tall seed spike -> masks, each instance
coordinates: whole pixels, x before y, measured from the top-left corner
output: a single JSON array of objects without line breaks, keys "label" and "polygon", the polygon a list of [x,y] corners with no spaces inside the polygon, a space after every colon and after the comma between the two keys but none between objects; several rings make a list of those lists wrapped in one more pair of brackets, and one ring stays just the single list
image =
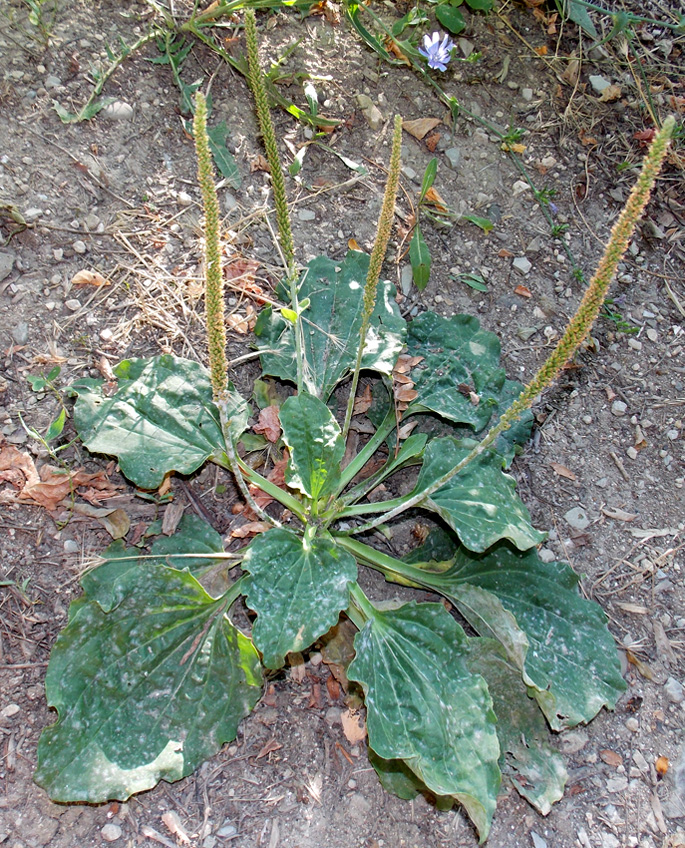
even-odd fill
[{"label": "tall seed spike", "polygon": [[207,106],[205,96],[197,91],[195,99],[196,106],[193,125],[198,171],[198,179],[201,189],[205,218],[205,291],[206,325],[208,340],[210,371],[214,399],[217,400],[226,389],[228,378],[228,365],[225,352],[226,340],[224,317],[223,277],[221,263],[219,204],[214,181],[214,170],[209,145],[207,130]]}]

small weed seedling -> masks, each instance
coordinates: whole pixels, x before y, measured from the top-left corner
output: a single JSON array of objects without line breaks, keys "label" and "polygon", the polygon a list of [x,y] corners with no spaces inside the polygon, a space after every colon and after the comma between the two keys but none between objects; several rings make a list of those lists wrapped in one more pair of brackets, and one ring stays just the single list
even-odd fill
[{"label": "small weed seedling", "polygon": [[[117,456],[122,473],[142,489],[155,490],[169,473],[192,474],[208,461],[231,470],[260,531],[241,552],[225,553],[220,535],[201,519],[186,515],[172,537],[154,525],[148,530],[149,552],[117,542],[103,553],[102,564],[82,577],[83,595],[70,606],[69,621],[53,648],[46,679],[47,699],[60,716],[41,736],[36,780],[56,801],[100,802],[129,795],[189,774],[230,740],[262,695],[263,669],[280,669],[288,656],[323,639],[343,618],[357,631],[347,675],[364,693],[370,759],[385,786],[405,798],[428,791],[443,805],[461,803],[484,841],[491,825],[502,775],[543,813],[562,795],[566,774],[560,755],[548,745],[546,724],[555,731],[589,721],[604,706],[613,706],[624,687],[614,643],[601,608],[578,594],[578,578],[566,563],[542,563],[535,550],[545,535],[535,529],[506,469],[531,428],[530,405],[577,350],[602,307],[609,284],[656,178],[674,122],[667,121],[647,155],[645,165],[585,297],[556,349],[526,387],[507,379],[499,363],[500,342],[468,315],[445,318],[427,311],[407,325],[398,312],[391,284],[379,278],[391,228],[400,167],[401,119],[395,119],[389,174],[373,254],[351,251],[341,262],[317,256],[301,275],[296,267],[281,165],[258,64],[254,15],[246,14],[251,83],[271,171],[285,276],[276,293],[283,307],[266,306],[255,329],[263,372],[291,387],[288,398],[272,403],[270,420],[287,451],[273,475],[261,476],[240,457],[251,409],[227,380],[218,206],[206,129],[206,101],[197,92],[194,130],[205,213],[206,302],[210,368],[169,355],[125,361],[116,366],[117,390],[85,377],[73,385],[75,428],[89,451]],[[444,527],[403,560],[374,547],[374,532],[416,507],[436,515]],[[378,375],[376,404],[367,411],[377,428],[359,452],[344,463],[360,370]],[[367,567],[391,581],[436,592],[436,602],[373,603],[358,578]],[[410,493],[381,502],[367,496],[383,482],[413,466],[416,470]],[[250,633],[238,627],[240,597],[253,615]],[[446,426],[442,436],[420,424],[438,416]]]}]

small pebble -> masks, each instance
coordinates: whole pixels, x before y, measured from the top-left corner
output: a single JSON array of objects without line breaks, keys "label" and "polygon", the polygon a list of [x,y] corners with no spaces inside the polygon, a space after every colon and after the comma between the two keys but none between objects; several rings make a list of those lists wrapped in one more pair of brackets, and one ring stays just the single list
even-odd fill
[{"label": "small pebble", "polygon": [[456,171],[460,163],[462,155],[460,150],[456,147],[452,147],[445,150],[445,156],[448,162],[449,167]]},{"label": "small pebble", "polygon": [[628,346],[637,351],[642,350],[642,344],[639,340],[629,336],[628,341]]},{"label": "small pebble", "polygon": [[646,333],[647,337],[650,341],[655,342],[658,340],[658,333],[655,329],[651,328],[647,328]]},{"label": "small pebble", "polygon": [[644,773],[649,773],[649,765],[644,757],[640,751],[634,751],[632,757],[635,764],[640,771]]},{"label": "small pebble", "polygon": [[515,270],[525,276],[530,272],[532,268],[532,264],[527,257],[523,256],[521,257],[517,257],[513,260],[512,264]]},{"label": "small pebble", "polygon": [[133,116],[134,111],[131,105],[122,101],[116,101],[109,104],[102,109],[102,116],[111,120],[130,120]]},{"label": "small pebble", "polygon": [[80,300],[73,298],[66,301],[65,300],[65,304],[66,308],[73,312],[78,311],[81,307]]},{"label": "small pebble", "polygon": [[533,89],[526,87],[521,90],[521,95],[524,101],[529,102],[533,99]]},{"label": "small pebble", "polygon": [[45,89],[48,90],[60,87],[62,83],[61,79],[53,75],[48,75],[45,80],[44,85]]},{"label": "small pebble", "polygon": [[21,709],[19,705],[12,703],[3,708],[0,714],[5,718],[9,718],[17,714]]},{"label": "small pebble", "polygon": [[639,722],[636,718],[632,717],[625,721],[625,726],[630,732],[637,733],[639,729]]},{"label": "small pebble", "polygon": [[74,540],[66,539],[63,544],[64,551],[67,553],[77,553],[80,549],[79,543]]},{"label": "small pebble", "polygon": [[329,726],[333,726],[341,723],[341,709],[338,707],[330,707],[326,712],[324,717],[326,722]]},{"label": "small pebble", "polygon": [[668,699],[673,703],[680,704],[685,700],[685,692],[682,684],[673,677],[669,677],[664,687],[664,690]]},{"label": "small pebble", "polygon": [[614,401],[611,408],[612,415],[619,417],[625,415],[627,411],[627,404],[622,401]]},{"label": "small pebble", "polygon": [[316,215],[313,210],[305,209],[300,209],[298,212],[298,219],[302,221],[310,221],[315,219]]},{"label": "small pebble", "polygon": [[56,261],[60,261],[63,259],[64,253],[63,249],[62,248],[58,248],[53,250],[53,256]]},{"label": "small pebble", "polygon": [[622,775],[607,780],[607,790],[612,793],[617,792],[622,792],[626,789],[628,785],[628,781],[626,777]]},{"label": "small pebble", "polygon": [[180,206],[187,207],[191,205],[193,201],[192,196],[188,193],[184,191],[180,191],[177,196],[177,200]]},{"label": "small pebble", "polygon": [[230,821],[226,820],[219,829],[216,833],[216,835],[222,838],[226,838],[234,836],[237,834],[237,829]]},{"label": "small pebble", "polygon": [[584,531],[590,524],[590,520],[587,516],[586,511],[579,507],[576,507],[565,513],[564,518],[569,525],[574,529]]},{"label": "small pebble", "polygon": [[547,848],[548,843],[541,836],[531,829],[530,834],[533,844],[533,848]]},{"label": "small pebble", "polygon": [[108,842],[113,842],[121,838],[123,832],[121,826],[111,823],[107,823],[101,830],[101,834],[104,840]]},{"label": "small pebble", "polygon": [[626,451],[626,455],[632,460],[636,459],[638,455],[638,452],[636,448],[632,446],[630,446]]},{"label": "small pebble", "polygon": [[669,429],[666,434],[668,439],[672,441],[678,440],[679,432],[677,429]]},{"label": "small pebble", "polygon": [[12,338],[15,343],[22,346],[28,342],[29,334],[28,322],[21,322],[14,326],[11,332]]},{"label": "small pebble", "polygon": [[80,255],[85,254],[87,250],[87,246],[84,241],[80,240],[76,240],[72,245],[73,249],[76,253]]},{"label": "small pebble", "polygon": [[586,415],[582,416],[582,421],[587,425],[588,425],[592,424],[593,418],[589,415]]}]

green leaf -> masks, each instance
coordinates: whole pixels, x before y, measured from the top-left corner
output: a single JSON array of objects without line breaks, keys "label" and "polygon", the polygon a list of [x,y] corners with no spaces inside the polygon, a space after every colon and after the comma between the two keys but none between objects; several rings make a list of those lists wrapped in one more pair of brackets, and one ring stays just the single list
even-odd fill
[{"label": "green leaf", "polygon": [[452,5],[442,4],[437,7],[435,14],[438,21],[453,34],[457,34],[463,31],[466,26],[464,18],[460,11]]},{"label": "green leaf", "polygon": [[436,157],[433,157],[430,161],[425,169],[419,198],[419,204],[423,201],[427,193],[432,186],[437,175],[438,161]]},{"label": "green leaf", "polygon": [[483,678],[470,672],[466,666],[467,640],[463,631],[442,605],[411,602],[395,610],[375,611],[355,639],[356,656],[348,669],[348,676],[364,688],[370,747],[385,760],[402,760],[434,794],[454,796],[463,804],[478,830],[482,841],[486,838],[494,811],[500,778],[497,762],[499,753],[492,702]]},{"label": "green leaf", "polygon": [[62,433],[66,419],[66,409],[63,407],[60,412],[59,416],[49,426],[44,437],[46,442],[49,442],[58,437]]},{"label": "green leaf", "polygon": [[[220,563],[225,561],[222,537],[214,528],[196,514],[184,514],[181,519],[175,532],[171,536],[161,535],[156,538],[151,547],[151,554],[158,557],[161,564],[179,570],[188,571],[196,576]],[[219,554],[216,558],[207,555],[212,554]]]},{"label": "green leaf", "polygon": [[43,732],[38,747],[38,767],[34,778],[55,801],[99,803],[115,798],[124,801],[131,795],[152,787],[161,779],[175,781],[193,772],[206,759],[235,737],[239,721],[250,712],[261,695],[261,672],[257,653],[251,642],[224,618],[226,601],[212,599],[189,573],[151,566],[140,569],[139,578],[116,608],[106,614],[97,602],[85,596],[72,604],[69,621],[53,648],[46,679],[47,702],[59,712],[59,720]]},{"label": "green leaf", "polygon": [[472,672],[481,674],[487,682],[497,720],[496,728],[501,750],[500,766],[503,774],[509,777],[514,788],[544,816],[551,812],[551,805],[561,799],[568,776],[562,756],[550,745],[550,734],[544,718],[535,701],[529,698],[518,670],[507,662],[501,646],[492,639],[474,638],[469,640],[469,652],[467,663]]},{"label": "green leaf", "polygon": [[457,277],[458,281],[464,283],[473,289],[482,292],[488,292],[488,287],[483,279],[480,275],[469,273],[464,273]]},{"label": "green leaf", "polygon": [[419,291],[423,291],[426,287],[430,277],[431,258],[430,253],[419,226],[417,222],[410,244],[409,253],[414,283]]},{"label": "green leaf", "polygon": [[335,493],[340,482],[340,465],[345,452],[345,445],[338,423],[324,403],[316,397],[304,393],[286,399],[280,410],[280,420],[284,440],[291,452],[285,475],[287,484],[296,489],[316,503],[321,499]]},{"label": "green leaf", "polygon": [[494,6],[494,0],[466,0],[467,5],[473,10],[480,11],[490,11]]},{"label": "green leaf", "polygon": [[[320,256],[311,261],[300,282],[299,299],[310,298],[311,304],[305,315],[300,316],[304,340],[305,387],[308,392],[326,401],[336,385],[353,370],[362,320],[364,287],[369,263],[368,255],[359,251],[350,251],[342,262],[334,262],[326,257]],[[394,299],[395,289],[388,281],[379,281],[376,302],[365,344],[362,368],[389,375],[404,344],[406,326]],[[285,320],[277,311],[268,307],[260,314],[255,330],[264,373],[294,382],[297,378],[293,325]],[[282,282],[276,293],[281,300],[290,301],[286,286]]]},{"label": "green leaf", "polygon": [[[166,354],[149,360],[141,359],[125,360],[114,369],[119,389],[110,397],[104,393],[102,381],[89,379],[78,380],[70,389],[78,395],[74,411],[74,424],[81,439],[90,452],[117,456],[122,473],[143,489],[156,489],[170,470],[189,475],[211,457],[222,452],[224,441],[218,411],[212,400],[212,390],[208,372],[200,364]],[[233,420],[234,437],[238,437],[245,428],[248,414],[247,404],[230,386],[228,394],[229,417]]]},{"label": "green leaf", "polygon": [[[467,315],[454,315],[448,318],[426,311],[409,324],[407,342],[408,354],[425,358],[411,373],[418,396],[410,405],[406,415],[429,411],[457,424],[465,424],[479,432],[504,412],[521,391],[521,384],[507,380],[504,370],[499,365],[501,345],[496,335],[482,329],[477,319]],[[496,448],[509,462],[512,457],[514,446],[525,442],[529,435],[533,420],[532,412],[526,411],[518,422],[497,440]]]},{"label": "green leaf", "polygon": [[303,650],[338,622],[339,612],[349,606],[350,583],[356,581],[357,567],[355,559],[328,538],[318,538],[308,541],[288,530],[281,528],[273,528],[255,538],[243,559],[242,568],[251,575],[245,591],[247,605],[258,614],[251,634],[255,644],[262,653],[265,667],[274,669],[282,667],[286,653]]},{"label": "green leaf", "polygon": [[596,40],[599,40],[599,35],[586,7],[581,3],[576,0],[565,0],[564,5],[565,16],[580,27],[584,31]]},{"label": "green leaf", "polygon": [[625,687],[614,641],[606,626],[606,617],[598,605],[581,597],[577,589],[578,577],[566,563],[542,563],[535,550],[522,553],[503,543],[481,555],[474,554],[462,547],[454,545],[454,565],[438,573],[417,569],[415,580],[425,587],[439,592],[452,601],[476,631],[498,639],[505,647],[509,661],[520,664],[516,651],[511,651],[511,640],[515,637],[510,621],[498,614],[493,616],[484,603],[478,608],[467,593],[462,603],[462,585],[468,584],[491,594],[514,619],[529,643],[522,669],[523,678],[554,731],[590,721],[604,705],[612,709]]},{"label": "green leaf", "polygon": [[[528,510],[516,495],[514,479],[502,471],[502,458],[495,453],[487,451],[466,465],[464,469],[422,503],[424,508],[437,512],[458,535],[462,542],[469,550],[482,552],[501,539],[509,539],[519,548],[525,550],[545,540],[545,535],[532,527]],[[412,496],[429,487],[456,465],[467,455],[475,443],[450,437],[431,440],[425,450],[424,461]]]},{"label": "green leaf", "polygon": [[236,161],[226,146],[226,141],[229,135],[229,131],[225,121],[209,129],[207,133],[209,146],[216,165],[223,177],[236,189],[240,187],[242,182],[241,176]]},{"label": "green leaf", "polygon": [[470,214],[464,214],[462,219],[477,226],[486,233],[490,232],[494,227],[492,220],[486,217],[477,216]]}]

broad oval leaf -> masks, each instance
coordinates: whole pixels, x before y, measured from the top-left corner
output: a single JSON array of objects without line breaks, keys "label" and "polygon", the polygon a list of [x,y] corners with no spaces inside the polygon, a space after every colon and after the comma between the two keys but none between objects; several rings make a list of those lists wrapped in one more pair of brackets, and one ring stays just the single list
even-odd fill
[{"label": "broad oval leaf", "polygon": [[290,450],[290,456],[286,472],[286,481],[289,486],[298,490],[315,502],[336,492],[340,479],[340,467],[345,451],[345,445],[339,425],[323,401],[305,392],[287,399],[280,408],[280,419],[284,440]]},{"label": "broad oval leaf", "polygon": [[286,653],[303,650],[337,623],[340,611],[349,607],[350,584],[358,577],[355,558],[327,538],[315,538],[308,542],[289,530],[274,528],[254,538],[243,560],[242,566],[250,575],[245,592],[247,605],[258,614],[251,634],[255,644],[262,653],[264,666],[273,669],[282,667]]},{"label": "broad oval leaf", "polygon": [[364,688],[370,747],[385,760],[403,760],[430,790],[438,795],[453,795],[462,803],[478,829],[482,842],[488,834],[501,777],[497,763],[499,753],[492,702],[483,677],[468,670],[466,663],[467,640],[463,631],[442,605],[412,602],[394,610],[375,611],[355,639],[356,656],[348,669],[348,676]]},{"label": "broad oval leaf", "polygon": [[[369,265],[369,256],[359,251],[350,251],[342,262],[335,262],[322,255],[311,261],[299,284],[299,299],[310,298],[310,307],[301,317],[303,331],[305,367],[304,382],[308,393],[327,400],[335,386],[352,371],[356,358],[363,312],[363,292]],[[394,298],[395,288],[387,281],[379,281],[375,306],[365,344],[362,367],[389,375],[404,344],[407,327]],[[297,377],[293,328],[277,311],[268,306],[260,315],[255,330],[264,373],[294,382]],[[280,298],[289,302],[290,296],[282,283],[276,292]]]},{"label": "broad oval leaf", "polygon": [[[167,354],[147,360],[141,359],[125,360],[114,369],[119,389],[111,396],[107,396],[100,380],[83,379],[72,385],[71,390],[78,395],[74,411],[74,423],[80,438],[91,452],[116,456],[123,474],[141,488],[155,489],[170,470],[189,475],[212,456],[222,451],[224,443],[219,413],[212,399],[212,389],[208,372],[200,364]],[[248,411],[246,402],[232,388],[227,394],[228,418],[232,418],[236,438],[246,426]]]},{"label": "broad oval leaf", "polygon": [[47,702],[60,713],[57,723],[43,731],[38,748],[38,766],[35,779],[55,801],[99,803],[112,799],[126,800],[130,795],[153,787],[161,778],[172,782],[189,774],[235,736],[240,720],[250,712],[260,697],[262,678],[258,655],[252,643],[225,619],[225,601],[212,599],[189,573],[150,566],[140,569],[137,580],[117,607],[106,614],[98,603],[85,596],[72,604],[69,621],[53,648],[46,679]]},{"label": "broad oval leaf", "polygon": [[440,4],[436,9],[436,18],[441,24],[453,34],[457,34],[463,31],[466,26],[464,18],[462,14],[458,9],[451,5],[445,4]]},{"label": "broad oval leaf", "polygon": [[[511,398],[512,390],[499,363],[501,347],[498,337],[493,333],[483,330],[475,317],[459,314],[448,318],[426,311],[409,324],[407,342],[409,355],[425,357],[411,373],[418,396],[409,408],[408,413],[430,411],[458,424],[467,424],[478,432],[484,428],[495,413],[502,414],[521,389],[520,384],[513,384],[518,390]],[[472,394],[478,397],[478,403],[473,402]]]},{"label": "broad oval leaf", "polygon": [[[98,602],[105,612],[109,612],[125,598],[131,583],[137,580],[139,570],[154,564],[182,571],[191,571],[196,577],[224,560],[224,550],[221,536],[206,522],[195,515],[186,514],[181,519],[175,533],[170,536],[158,536],[152,544],[151,555],[158,555],[158,559],[145,558],[142,550],[134,547],[126,548],[121,539],[113,543],[101,554],[103,562],[95,568],[85,573],[81,579],[81,585],[87,595]],[[220,582],[220,591],[214,592],[215,586],[210,587],[216,597],[227,590],[225,580]]]},{"label": "broad oval leaf", "polygon": [[503,774],[509,777],[514,788],[545,816],[551,811],[551,805],[561,799],[568,776],[561,754],[551,746],[549,729],[534,700],[529,697],[518,670],[507,662],[501,645],[492,639],[472,638],[469,642],[468,666],[475,673],[479,673],[486,679],[497,718],[497,733],[501,750],[500,764]]},{"label": "broad oval leaf", "polygon": [[[508,539],[521,549],[527,549],[543,541],[546,535],[532,528],[528,511],[516,494],[514,479],[502,471],[502,458],[496,453],[485,451],[423,502],[422,506],[439,514],[458,535],[464,545],[472,551],[482,552],[501,539]],[[412,496],[429,487],[458,464],[469,452],[474,443],[449,437],[431,440],[426,447],[424,461]]]},{"label": "broad oval leaf", "polygon": [[[470,552],[454,541],[454,562],[447,570],[433,571],[417,567],[414,580],[421,585],[439,592],[452,601],[477,632],[499,639],[506,649],[509,661],[519,664],[521,653],[511,649],[511,641],[515,636],[509,619],[491,613],[500,606],[514,617],[517,627],[524,633],[529,645],[519,670],[554,731],[590,721],[604,706],[612,708],[625,688],[615,643],[606,625],[606,617],[598,604],[581,597],[578,591],[578,578],[568,564],[560,562],[542,563],[536,551],[520,552],[503,543],[480,555]],[[487,604],[473,604],[471,591],[467,591],[462,602],[462,587],[466,584],[491,594],[498,603],[489,612]]]}]

